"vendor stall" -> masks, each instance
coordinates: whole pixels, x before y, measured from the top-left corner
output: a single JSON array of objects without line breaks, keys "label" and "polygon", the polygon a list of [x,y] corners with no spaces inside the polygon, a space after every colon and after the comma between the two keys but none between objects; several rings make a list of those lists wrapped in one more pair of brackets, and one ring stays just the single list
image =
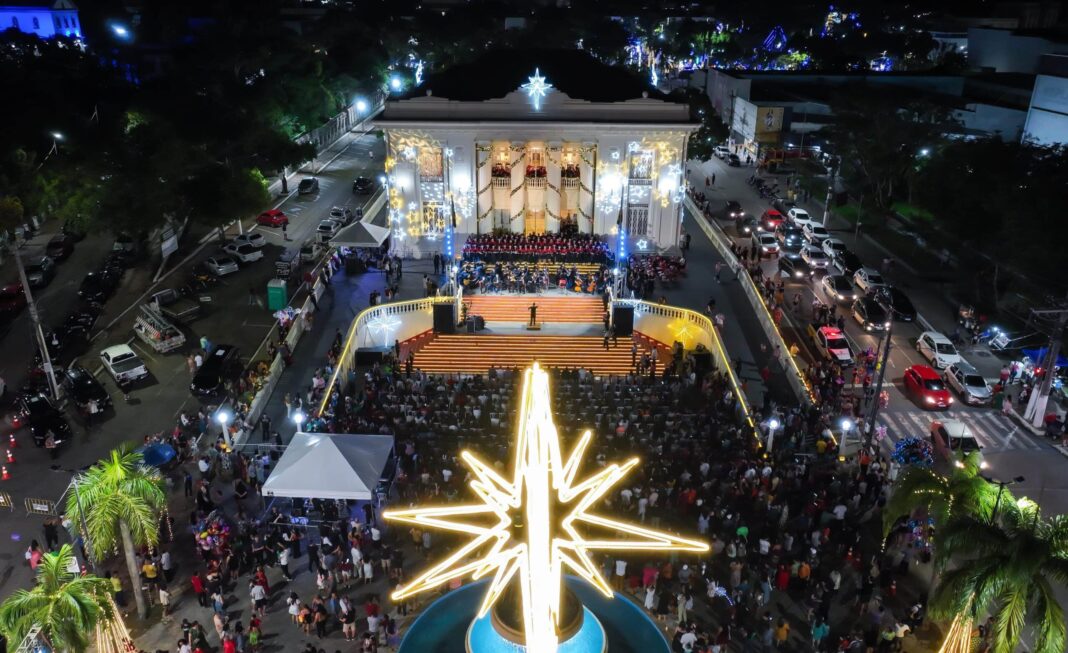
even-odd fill
[{"label": "vendor stall", "polygon": [[390,468],[393,455],[393,436],[364,434],[326,434],[297,432],[263,485],[262,494],[266,497],[372,500],[379,496],[385,479],[383,474]]}]

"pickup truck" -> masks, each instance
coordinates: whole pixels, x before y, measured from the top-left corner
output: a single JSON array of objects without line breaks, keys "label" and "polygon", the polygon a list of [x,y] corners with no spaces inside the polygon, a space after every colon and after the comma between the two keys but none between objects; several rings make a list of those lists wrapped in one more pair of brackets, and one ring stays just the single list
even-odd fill
[{"label": "pickup truck", "polygon": [[199,301],[181,295],[174,289],[169,288],[157,292],[151,295],[149,303],[154,305],[162,316],[180,324],[188,324],[200,316],[202,312],[202,307]]},{"label": "pickup truck", "polygon": [[854,365],[854,357],[851,347],[841,330],[833,326],[818,326],[811,323],[808,327],[808,333],[818,353],[825,359],[836,362],[844,367]]},{"label": "pickup truck", "polygon": [[100,358],[105,368],[117,382],[126,381],[134,381],[147,376],[149,373],[143,362],[127,344],[110,346],[100,352]]}]

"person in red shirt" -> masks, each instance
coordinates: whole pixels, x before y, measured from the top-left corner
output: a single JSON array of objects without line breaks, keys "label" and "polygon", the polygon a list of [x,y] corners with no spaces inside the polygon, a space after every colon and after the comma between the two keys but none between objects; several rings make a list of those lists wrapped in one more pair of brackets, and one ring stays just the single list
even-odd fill
[{"label": "person in red shirt", "polygon": [[201,607],[207,607],[207,599],[205,591],[204,583],[199,573],[195,573],[191,578],[191,583],[193,590],[196,595],[198,603]]},{"label": "person in red shirt", "polygon": [[223,644],[222,648],[224,653],[237,653],[236,644],[233,639],[233,638],[227,635],[223,639]]}]

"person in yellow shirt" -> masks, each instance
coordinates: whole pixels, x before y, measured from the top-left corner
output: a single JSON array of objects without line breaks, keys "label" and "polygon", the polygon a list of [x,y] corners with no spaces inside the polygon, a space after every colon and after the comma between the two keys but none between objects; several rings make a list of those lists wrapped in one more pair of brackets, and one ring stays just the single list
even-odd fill
[{"label": "person in yellow shirt", "polygon": [[781,648],[785,645],[789,637],[790,629],[790,624],[780,617],[774,633],[775,644],[777,648]]},{"label": "person in yellow shirt", "polygon": [[146,559],[141,568],[142,574],[145,581],[150,587],[156,584],[157,581],[158,571],[156,564],[150,559]]}]

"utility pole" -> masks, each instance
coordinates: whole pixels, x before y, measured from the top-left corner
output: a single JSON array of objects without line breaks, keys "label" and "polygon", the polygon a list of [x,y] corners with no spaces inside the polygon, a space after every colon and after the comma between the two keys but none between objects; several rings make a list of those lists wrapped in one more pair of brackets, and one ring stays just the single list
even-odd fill
[{"label": "utility pole", "polygon": [[1056,322],[1049,334],[1049,341],[1047,354],[1043,363],[1043,378],[1036,391],[1032,393],[1023,417],[1036,427],[1043,427],[1045,415],[1054,375],[1054,371],[1061,347],[1063,334],[1068,324],[1068,307],[1054,309],[1032,310],[1031,314],[1033,318],[1045,319],[1056,318]]},{"label": "utility pole", "polygon": [[49,386],[50,393],[53,399],[59,400],[59,390],[46,341],[39,316],[22,261],[18,245],[13,248],[17,269],[26,299],[33,326],[34,332],[42,358],[42,367],[45,373]]},{"label": "utility pole", "polygon": [[885,334],[885,347],[883,351],[881,361],[879,362],[878,375],[874,394],[872,400],[872,405],[866,430],[865,445],[870,447],[880,407],[880,398],[888,362],[890,351],[892,344],[892,336],[893,314],[890,310],[886,310],[888,318]]},{"label": "utility pole", "polygon": [[822,220],[822,225],[826,226],[830,216],[830,210],[833,193],[838,163],[836,159],[830,168],[827,191],[825,202],[825,208]]}]

